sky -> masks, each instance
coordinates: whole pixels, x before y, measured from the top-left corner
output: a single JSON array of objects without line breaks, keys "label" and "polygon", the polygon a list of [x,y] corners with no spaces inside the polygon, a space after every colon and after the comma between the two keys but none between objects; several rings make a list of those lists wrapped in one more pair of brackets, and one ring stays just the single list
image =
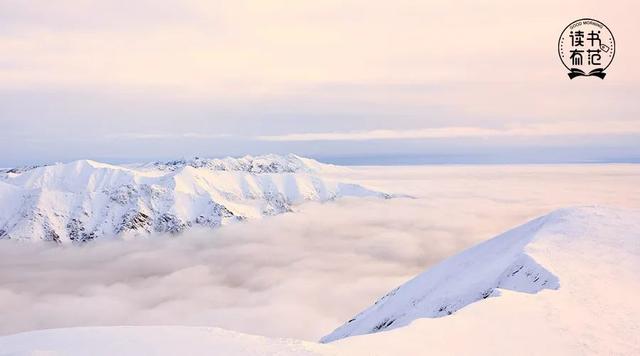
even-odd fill
[{"label": "sky", "polygon": [[[466,1],[285,1],[123,0],[103,1],[74,0],[0,0],[0,167],[86,158],[112,162],[139,161],[195,156],[217,156],[291,152],[339,163],[466,163],[640,161],[639,78],[640,50],[635,46],[640,30],[635,14],[639,8],[635,1]],[[557,54],[558,35],[571,21],[589,16],[604,22],[614,34],[618,50],[604,81],[593,77],[569,80]]]},{"label": "sky", "polygon": [[500,165],[397,167],[361,167],[338,174],[384,192],[412,195],[412,199],[344,198],[325,203],[306,203],[296,207],[297,212],[230,225],[214,230],[190,230],[171,238],[155,235],[147,239],[103,240],[81,246],[62,246],[6,240],[0,242],[0,335],[35,329],[96,325],[188,325],[215,326],[246,333],[317,341],[391,290],[436,263],[462,250],[555,209],[579,205],[599,205],[633,208],[640,206],[639,165],[608,165]]}]

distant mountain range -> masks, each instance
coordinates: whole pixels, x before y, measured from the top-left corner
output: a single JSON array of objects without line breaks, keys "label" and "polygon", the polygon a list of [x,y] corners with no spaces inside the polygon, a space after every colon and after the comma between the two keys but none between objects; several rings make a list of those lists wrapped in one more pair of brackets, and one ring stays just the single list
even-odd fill
[{"label": "distant mountain range", "polygon": [[390,195],[360,186],[323,177],[323,173],[344,169],[294,155],[266,155],[254,157],[180,160],[132,165],[112,165],[89,160],[81,160],[68,163],[0,170],[0,239],[44,240],[60,243],[80,243],[102,237],[147,235],[153,233],[179,233],[194,226],[216,227],[233,222],[292,211],[293,207],[306,201],[326,201],[345,196],[368,196],[385,198]]}]

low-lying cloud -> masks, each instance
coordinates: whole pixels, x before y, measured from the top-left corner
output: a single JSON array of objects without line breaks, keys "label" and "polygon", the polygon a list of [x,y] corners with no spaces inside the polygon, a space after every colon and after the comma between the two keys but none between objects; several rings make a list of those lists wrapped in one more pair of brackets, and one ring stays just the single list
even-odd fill
[{"label": "low-lying cloud", "polygon": [[0,249],[0,334],[45,328],[90,325],[135,325],[168,324],[217,326],[250,333],[317,340],[382,295],[439,260],[508,228],[560,206],[595,203],[625,206],[639,206],[640,190],[636,185],[640,170],[635,166],[502,166],[462,167],[387,168],[363,168],[350,173],[355,179],[388,191],[411,194],[416,199],[345,199],[323,204],[311,203],[301,206],[299,212],[226,227],[216,230],[194,230],[178,237],[161,236],[127,241],[105,241],[78,247],[57,247],[49,245],[1,241]]},{"label": "low-lying cloud", "polygon": [[304,212],[226,227],[215,231],[206,230],[192,231],[176,238],[159,236],[147,240],[113,241],[78,247],[57,248],[45,245],[2,243],[0,255],[0,315],[0,334],[24,330],[65,326],[127,324],[172,324],[213,325],[253,333],[316,339],[336,326],[352,313],[372,302],[374,298],[428,265],[465,245],[464,241],[453,240],[427,247],[418,237],[430,229],[429,223],[421,223],[411,211],[415,203],[402,198],[395,201],[349,199],[328,204],[305,207]]}]

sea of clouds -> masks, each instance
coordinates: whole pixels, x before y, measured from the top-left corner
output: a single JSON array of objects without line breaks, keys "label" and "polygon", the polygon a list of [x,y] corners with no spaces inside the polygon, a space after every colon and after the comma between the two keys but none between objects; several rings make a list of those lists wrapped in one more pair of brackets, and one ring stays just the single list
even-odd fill
[{"label": "sea of clouds", "polygon": [[192,230],[180,236],[156,236],[146,239],[101,241],[80,247],[0,241],[0,335],[35,329],[91,325],[150,325],[163,324],[216,326],[249,333],[316,340],[328,333],[391,289],[448,256],[535,217],[564,206],[597,204],[626,207],[640,207],[640,165],[524,165],[507,166],[364,167],[342,174],[341,179],[351,179],[388,192],[408,194],[413,198],[377,199],[343,199],[323,204],[309,203],[298,207],[298,212],[229,226],[215,230]]}]

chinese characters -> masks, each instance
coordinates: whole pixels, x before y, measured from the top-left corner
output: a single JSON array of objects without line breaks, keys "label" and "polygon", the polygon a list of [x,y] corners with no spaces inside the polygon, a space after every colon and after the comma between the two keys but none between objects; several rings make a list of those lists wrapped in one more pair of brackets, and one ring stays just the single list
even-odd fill
[{"label": "chinese characters", "polygon": [[586,51],[587,57],[587,64],[590,65],[598,66],[602,65],[601,61],[602,59],[601,52],[603,46],[600,37],[601,31],[590,30],[587,35],[586,41],[585,43],[585,35],[584,31],[579,30],[575,31],[570,31],[569,36],[571,39],[571,44],[572,48],[570,51],[570,57],[572,65],[577,66],[583,65],[583,55]]}]

